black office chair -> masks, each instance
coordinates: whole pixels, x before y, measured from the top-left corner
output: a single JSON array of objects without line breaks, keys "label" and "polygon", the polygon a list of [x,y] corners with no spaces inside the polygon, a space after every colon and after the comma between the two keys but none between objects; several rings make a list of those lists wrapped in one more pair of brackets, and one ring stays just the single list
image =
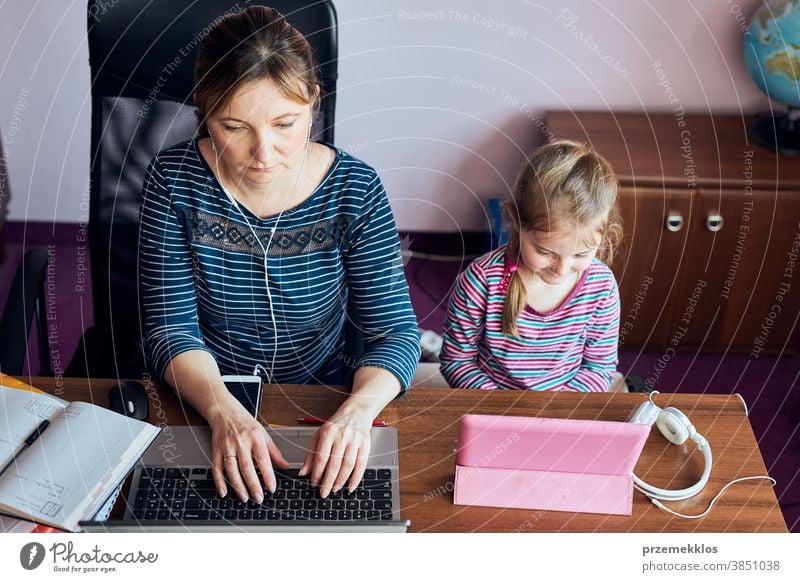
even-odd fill
[{"label": "black office chair", "polygon": [[[158,151],[196,135],[196,111],[192,103],[193,70],[203,33],[215,20],[239,6],[230,0],[199,0],[191,2],[168,0],[128,0],[110,5],[106,0],[90,0],[88,10],[88,34],[92,85],[90,218],[89,222],[94,318],[94,326],[85,333],[66,374],[74,376],[138,378],[145,370],[141,346],[141,318],[137,282],[137,268],[141,189],[147,165]],[[274,0],[264,4],[277,8],[308,40],[314,52],[322,90],[320,114],[314,128],[314,137],[333,144],[338,37],[336,13],[331,0]]]},{"label": "black office chair", "polygon": [[50,356],[46,316],[45,291],[44,287],[48,263],[48,250],[36,247],[26,252],[16,270],[0,322],[0,372],[10,375],[21,375],[28,352],[28,344],[34,316],[36,320],[40,369],[31,373],[40,375],[51,375]]}]

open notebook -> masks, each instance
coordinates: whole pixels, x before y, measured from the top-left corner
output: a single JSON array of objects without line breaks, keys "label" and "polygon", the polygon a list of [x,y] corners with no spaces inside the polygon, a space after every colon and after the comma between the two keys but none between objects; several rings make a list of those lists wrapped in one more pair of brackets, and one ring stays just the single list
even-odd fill
[{"label": "open notebook", "polygon": [[129,471],[161,431],[150,424],[132,419],[98,406],[82,402],[69,403],[53,396],[0,386],[0,512],[71,531],[79,531],[79,521],[93,518],[117,489]]}]

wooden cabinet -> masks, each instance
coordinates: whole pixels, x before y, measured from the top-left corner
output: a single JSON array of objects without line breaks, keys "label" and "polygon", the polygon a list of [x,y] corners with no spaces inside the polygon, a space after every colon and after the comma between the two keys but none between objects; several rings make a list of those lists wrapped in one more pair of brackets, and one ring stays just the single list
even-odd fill
[{"label": "wooden cabinet", "polygon": [[686,191],[668,189],[622,187],[620,191],[622,216],[625,233],[622,251],[612,264],[619,283],[622,308],[620,328],[620,340],[623,345],[663,345],[667,340],[668,326],[672,313],[667,308],[670,298],[675,295],[676,289],[681,283],[681,265],[688,248],[687,237],[688,229],[684,227],[671,231],[663,227],[666,216],[679,217],[683,220],[689,217],[691,210],[691,198]]},{"label": "wooden cabinet", "polygon": [[683,350],[709,349],[752,353],[794,351],[800,308],[800,160],[777,155],[747,141],[746,120],[735,116],[607,114],[599,113],[549,112],[546,119],[552,136],[588,142],[611,162],[620,178],[620,201],[625,231],[624,247],[612,266],[620,285],[622,309],[619,340],[622,346]]}]

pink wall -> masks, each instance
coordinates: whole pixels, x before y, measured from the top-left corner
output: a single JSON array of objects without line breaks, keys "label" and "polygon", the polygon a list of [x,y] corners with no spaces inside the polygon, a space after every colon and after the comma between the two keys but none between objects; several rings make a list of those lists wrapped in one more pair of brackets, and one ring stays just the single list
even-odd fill
[{"label": "pink wall", "polygon": [[[671,106],[653,65],[659,60],[678,101],[686,111],[754,111],[768,102],[750,81],[741,56],[742,15],[751,15],[759,0],[643,0],[501,1],[337,0],[340,28],[340,77],[337,116],[337,142],[378,169],[386,184],[400,229],[428,231],[480,230],[484,228],[483,200],[505,193],[525,152],[541,141],[538,118],[547,109],[669,110]],[[89,88],[83,4],[44,0],[31,9],[27,2],[4,3],[0,9],[0,126],[6,147],[13,196],[10,207],[11,220],[79,221],[83,214],[79,202],[88,178],[89,114],[86,98]],[[23,127],[8,144],[8,129],[16,114]],[[18,108],[21,95],[25,102],[24,111]]]},{"label": "pink wall", "polygon": [[483,200],[506,192],[526,151],[542,141],[536,116],[549,109],[667,110],[672,107],[652,65],[659,60],[680,103],[688,111],[753,111],[768,103],[751,82],[742,59],[741,13],[750,15],[759,1],[647,1],[618,0],[553,2],[437,2],[432,4],[421,0],[382,2],[379,7],[356,11],[351,8],[364,2],[340,1],[342,59],[338,135],[342,144],[362,144],[358,154],[381,170],[401,228],[415,230],[483,229]]}]

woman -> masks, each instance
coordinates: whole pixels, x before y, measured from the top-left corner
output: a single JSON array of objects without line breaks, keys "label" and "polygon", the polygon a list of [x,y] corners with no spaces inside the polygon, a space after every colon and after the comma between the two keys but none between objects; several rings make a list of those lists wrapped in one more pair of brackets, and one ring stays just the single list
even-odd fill
[{"label": "woman", "polygon": [[300,475],[309,474],[323,497],[347,485],[353,491],[362,478],[369,452],[371,424],[385,405],[408,387],[419,357],[419,337],[399,254],[399,241],[385,191],[374,170],[341,150],[308,140],[320,93],[310,48],[305,38],[271,8],[253,7],[222,19],[203,40],[195,71],[195,100],[200,121],[198,138],[160,152],[151,164],[145,181],[142,220],[140,275],[147,352],[155,372],[206,418],[213,431],[213,476],[220,495],[228,493],[225,477],[243,502],[251,498],[260,503],[264,497],[256,468],[271,492],[276,486],[272,464],[285,468],[287,463],[264,429],[225,388],[220,376],[264,370],[274,383],[345,383],[344,304],[358,312],[366,340],[366,354],[350,366],[356,369],[350,396],[313,438]]}]

